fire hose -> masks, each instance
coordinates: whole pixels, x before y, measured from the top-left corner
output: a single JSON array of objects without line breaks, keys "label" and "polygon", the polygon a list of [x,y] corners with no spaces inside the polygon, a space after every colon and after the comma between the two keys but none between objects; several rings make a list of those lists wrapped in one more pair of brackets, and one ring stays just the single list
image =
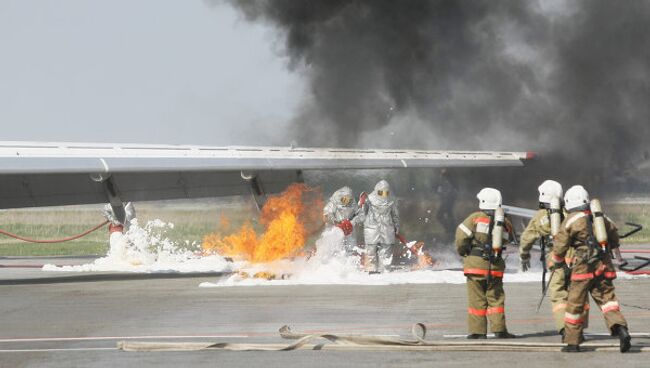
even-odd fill
[{"label": "fire hose", "polygon": [[[174,342],[151,342],[121,341],[117,343],[118,348],[124,351],[190,351],[213,350],[246,351],[279,351],[304,350],[347,350],[402,351],[487,351],[558,352],[566,344],[535,342],[471,341],[466,342],[425,340],[426,328],[424,324],[418,323],[413,325],[412,330],[413,339],[405,339],[371,335],[302,334],[293,332],[287,325],[280,328],[279,333],[282,338],[297,341],[291,344],[247,343]],[[589,342],[580,346],[585,351],[619,351],[619,344],[597,343]],[[631,351],[640,352],[650,352],[650,346],[633,346]],[[317,340],[325,340],[331,343],[326,344]]]},{"label": "fire hose", "polygon": [[53,243],[60,243],[75,240],[83,237],[101,228],[110,222],[107,220],[90,229],[76,235],[59,239],[51,239],[53,240],[45,239],[34,239],[21,236],[8,232],[9,231],[0,230],[0,234],[8,236],[12,238],[27,242],[34,243],[44,243],[48,244]]}]

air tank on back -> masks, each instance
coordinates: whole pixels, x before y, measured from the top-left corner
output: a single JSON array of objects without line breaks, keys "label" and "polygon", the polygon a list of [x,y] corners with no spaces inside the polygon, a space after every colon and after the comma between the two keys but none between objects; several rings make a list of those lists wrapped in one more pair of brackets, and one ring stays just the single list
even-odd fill
[{"label": "air tank on back", "polygon": [[495,208],[494,219],[494,223],[492,231],[492,249],[495,254],[501,252],[503,242],[503,238],[505,222],[505,216],[504,211],[502,207]]},{"label": "air tank on back", "polygon": [[561,219],[561,211],[560,198],[556,197],[552,197],[550,204],[550,214],[551,232],[551,236],[556,236],[560,229]]},{"label": "air tank on back", "polygon": [[608,243],[607,234],[604,217],[601,204],[598,199],[593,199],[590,203],[590,207],[593,217],[593,230],[597,241],[600,245],[603,250],[606,250],[607,244]]}]

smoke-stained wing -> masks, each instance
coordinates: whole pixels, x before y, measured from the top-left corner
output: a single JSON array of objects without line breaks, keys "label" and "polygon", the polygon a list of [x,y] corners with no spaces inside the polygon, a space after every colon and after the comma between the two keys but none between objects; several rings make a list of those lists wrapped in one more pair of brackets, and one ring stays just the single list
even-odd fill
[{"label": "smoke-stained wing", "polygon": [[281,191],[290,183],[302,180],[302,170],[414,168],[500,166],[521,166],[531,155],[525,152],[483,152],[392,150],[364,150],[316,148],[258,147],[222,147],[162,145],[0,142],[0,208],[32,207],[106,202],[113,198],[130,201],[209,197],[248,194],[262,195]]}]

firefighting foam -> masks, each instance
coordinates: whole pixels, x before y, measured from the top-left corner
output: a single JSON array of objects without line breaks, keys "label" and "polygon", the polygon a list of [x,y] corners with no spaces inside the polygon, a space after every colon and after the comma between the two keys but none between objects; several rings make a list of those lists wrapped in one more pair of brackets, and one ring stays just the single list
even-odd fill
[{"label": "firefighting foam", "polygon": [[[438,262],[434,268],[411,271],[397,271],[371,275],[359,268],[358,261],[340,252],[344,234],[337,228],[325,230],[316,242],[316,253],[308,259],[303,258],[298,260],[290,261],[283,260],[265,264],[255,264],[243,265],[239,273],[215,282],[205,282],[200,284],[201,287],[221,287],[266,285],[335,284],[383,285],[412,283],[417,284],[440,283],[463,284],[465,280],[458,257],[450,250],[436,254]],[[538,282],[541,276],[538,272],[508,274],[505,278],[505,282]],[[274,278],[262,277],[250,277],[261,272],[266,272],[275,276]],[[509,267],[515,270],[517,263],[517,257],[511,257]]]},{"label": "firefighting foam", "polygon": [[126,234],[116,233],[111,234],[110,245],[110,250],[106,257],[100,258],[89,264],[69,266],[44,265],[43,271],[65,271],[80,272],[103,271],[135,272],[227,272],[232,270],[236,265],[217,254],[206,256],[199,255],[191,250],[193,244],[176,244],[165,236],[165,232],[174,226],[172,223],[166,223],[158,219],[150,221],[141,227],[136,218],[131,223]]}]

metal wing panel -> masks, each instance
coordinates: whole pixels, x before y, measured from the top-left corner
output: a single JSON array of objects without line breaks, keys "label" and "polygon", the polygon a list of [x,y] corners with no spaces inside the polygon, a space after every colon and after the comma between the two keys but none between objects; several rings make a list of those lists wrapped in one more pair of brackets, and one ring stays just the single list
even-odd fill
[{"label": "metal wing panel", "polygon": [[309,158],[213,158],[194,157],[180,158],[107,158],[103,159],[95,158],[60,157],[54,158],[42,157],[9,158],[0,156],[0,174],[96,173],[109,172],[164,172],[181,170],[186,171],[225,171],[242,170],[246,171],[269,170],[315,170],[338,169],[377,169],[410,168],[459,167],[499,166],[523,166],[523,162],[519,160],[473,159],[447,159],[443,160],[431,159],[343,159]]},{"label": "metal wing panel", "polygon": [[504,212],[507,214],[514,216],[522,217],[528,219],[532,219],[535,215],[538,212],[535,210],[513,206],[503,205]]},{"label": "metal wing panel", "polygon": [[91,175],[110,179],[118,189],[121,200],[132,201],[238,195],[254,192],[258,195],[282,191],[290,182],[301,181],[301,170],[416,168],[438,167],[521,166],[529,154],[522,152],[471,152],[449,151],[383,150],[356,150],[321,148],[259,147],[224,147],[102,144],[80,143],[0,142],[0,208],[62,205],[107,202],[107,197],[103,183],[91,180]]},{"label": "metal wing panel", "polygon": [[52,143],[26,143],[20,146],[17,142],[5,143],[0,142],[0,173],[12,174],[27,173],[53,173],[114,172],[201,171],[254,170],[285,170],[351,169],[447,167],[458,166],[521,166],[530,153],[520,152],[423,151],[417,150],[348,150],[325,148],[247,147],[156,146],[130,146]]},{"label": "metal wing panel", "polygon": [[[204,172],[169,172],[147,173],[117,173],[110,176],[119,191],[120,198],[124,201],[140,201],[189,198],[199,198],[253,194],[253,188],[250,182],[242,179],[240,171],[223,171],[215,172],[208,171]],[[38,174],[34,175],[0,175],[0,208],[15,208],[100,203],[107,203],[107,198],[101,183],[91,180],[87,174],[77,174],[51,175]],[[297,173],[290,171],[257,172],[259,192],[254,194],[260,195],[280,192],[290,184],[300,179]]]},{"label": "metal wing panel", "polygon": [[0,175],[0,208],[34,207],[106,202],[106,196],[100,183],[93,182],[87,174],[34,174],[32,175]]}]

